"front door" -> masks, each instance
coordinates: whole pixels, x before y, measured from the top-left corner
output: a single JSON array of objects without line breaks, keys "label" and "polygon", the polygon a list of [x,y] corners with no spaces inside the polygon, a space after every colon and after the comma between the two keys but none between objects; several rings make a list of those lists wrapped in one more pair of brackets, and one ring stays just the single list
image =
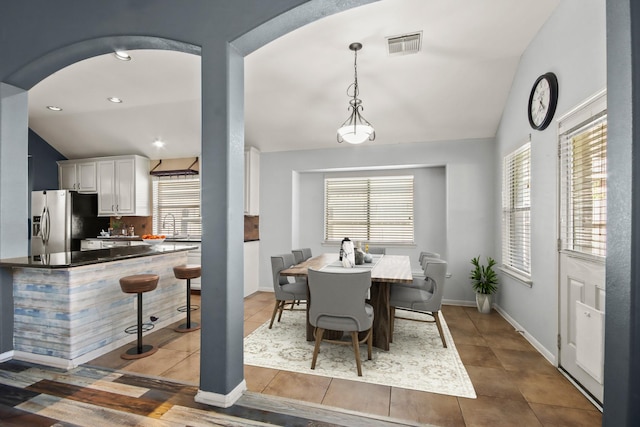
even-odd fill
[{"label": "front door", "polygon": [[560,183],[559,290],[559,366],[597,400],[601,403],[603,398],[604,336],[606,232],[606,150],[607,134],[606,93],[601,93],[580,108],[560,119],[559,130]]}]

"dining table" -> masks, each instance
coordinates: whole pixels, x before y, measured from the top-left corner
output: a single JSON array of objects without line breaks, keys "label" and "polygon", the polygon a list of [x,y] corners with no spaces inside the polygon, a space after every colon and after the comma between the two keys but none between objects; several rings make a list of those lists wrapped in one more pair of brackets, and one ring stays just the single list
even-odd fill
[{"label": "dining table", "polygon": [[[374,312],[373,331],[373,345],[386,351],[390,349],[391,327],[390,287],[396,284],[412,284],[413,280],[409,256],[397,255],[373,255],[373,262],[357,265],[351,268],[371,268],[371,286],[369,294],[369,303],[373,308]],[[325,253],[306,260],[281,271],[280,274],[284,276],[301,277],[307,277],[309,268],[316,270],[330,269],[332,271],[339,271],[346,268],[341,266],[338,253]],[[307,318],[306,337],[307,341],[314,341],[314,328],[309,321],[309,306],[311,302],[308,299],[307,310]]]}]

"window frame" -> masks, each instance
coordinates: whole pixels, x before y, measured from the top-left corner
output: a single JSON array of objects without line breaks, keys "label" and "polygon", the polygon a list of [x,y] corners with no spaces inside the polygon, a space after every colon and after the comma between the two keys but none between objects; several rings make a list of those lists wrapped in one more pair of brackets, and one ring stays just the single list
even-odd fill
[{"label": "window frame", "polygon": [[[173,218],[169,218],[170,223],[168,227],[162,227],[167,215],[172,213],[175,217],[175,234],[184,236],[195,237],[201,237],[202,233],[201,196],[201,180],[199,175],[184,176],[153,177],[152,182],[152,226],[153,234],[158,234],[171,235],[173,222]],[[159,202],[158,186],[167,185],[179,185],[186,182],[193,183],[197,182],[197,203],[194,197],[186,200],[188,203],[174,205],[161,208]],[[198,216],[188,215],[183,218],[181,214],[176,211],[180,209],[190,209],[192,214],[194,209],[197,209]],[[186,187],[184,191],[192,192],[196,189]]]},{"label": "window frame", "polygon": [[[337,177],[325,177],[323,181],[324,190],[323,213],[323,244],[337,244],[345,237],[368,244],[400,245],[415,245],[415,177],[412,173],[405,175],[380,175]],[[334,212],[333,219],[329,217],[331,197],[338,194],[333,194],[329,187],[330,182],[335,185],[348,185],[358,181],[363,185],[367,182],[367,191],[354,193],[352,197],[361,199],[359,208],[363,210],[364,219],[357,219],[353,227],[361,227],[360,233],[353,230],[342,231],[333,229],[340,227],[339,222],[348,221],[345,217],[337,216]],[[399,211],[391,211],[387,208],[395,205],[387,200],[376,204],[373,200],[384,194],[393,186],[399,187],[397,193],[392,193],[398,196],[398,200],[403,201],[406,208]],[[380,238],[381,234],[389,233],[389,227],[394,228],[393,224],[382,225],[383,219],[409,213],[410,219],[403,221],[396,218],[390,219],[391,223],[396,222],[398,232],[389,238]],[[339,202],[333,206],[341,207]],[[388,209],[380,210],[381,206]],[[366,230],[363,235],[362,227]],[[342,225],[345,229],[349,225]],[[348,219],[353,221],[353,217]]]},{"label": "window frame", "polygon": [[[503,157],[501,218],[502,224],[502,258],[501,269],[526,284],[531,286],[531,182],[531,140],[527,140],[517,148]],[[516,169],[525,170],[520,174],[520,180],[512,173]],[[523,225],[523,218],[527,218]]]}]

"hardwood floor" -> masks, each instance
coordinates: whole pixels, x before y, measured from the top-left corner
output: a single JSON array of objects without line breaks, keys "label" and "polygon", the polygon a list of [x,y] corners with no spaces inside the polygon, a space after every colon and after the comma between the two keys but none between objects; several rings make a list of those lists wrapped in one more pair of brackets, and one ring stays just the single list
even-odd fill
[{"label": "hardwood floor", "polygon": [[[399,421],[410,425],[425,424],[441,426],[601,426],[601,413],[496,312],[484,316],[471,307],[445,306],[443,312],[461,357],[478,395],[477,400],[350,381],[245,365],[245,378],[249,392],[236,406],[234,414],[197,404],[192,401],[199,379],[199,348],[200,332],[178,333],[169,328],[156,331],[145,338],[145,343],[157,344],[159,351],[152,356],[135,361],[121,359],[119,355],[130,346],[123,347],[92,361],[87,365],[115,370],[129,382],[149,384],[150,380],[135,375],[139,374],[181,383],[172,385],[181,391],[166,397],[168,402],[180,402],[187,407],[219,414],[246,417],[247,421],[236,425],[259,425],[248,423],[263,422],[280,425],[392,425]],[[272,293],[257,293],[245,299],[244,332],[246,336],[270,318],[274,302]],[[58,390],[56,395],[93,396],[86,393],[46,383],[24,388],[31,393]],[[5,423],[9,404],[0,399],[0,425],[15,425]],[[194,423],[188,410],[185,414],[191,425],[209,425]],[[199,322],[199,310],[192,313],[192,320]],[[375,418],[365,419],[355,413],[365,413]],[[194,295],[191,303],[199,305],[199,296]],[[261,407],[265,417],[259,416],[256,407]],[[132,411],[124,405],[119,410]],[[14,424],[19,425],[52,425],[48,424]]]}]

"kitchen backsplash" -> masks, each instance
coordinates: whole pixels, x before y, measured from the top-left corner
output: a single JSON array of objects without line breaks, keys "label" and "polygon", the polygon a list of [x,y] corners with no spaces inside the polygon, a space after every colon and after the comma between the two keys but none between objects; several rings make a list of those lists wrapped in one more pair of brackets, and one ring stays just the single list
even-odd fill
[{"label": "kitchen backsplash", "polygon": [[[145,217],[135,216],[122,216],[119,220],[114,217],[111,217],[111,228],[115,226],[113,225],[119,223],[126,227],[133,226],[135,231],[135,235],[140,236],[144,234],[152,234],[152,216]],[[114,233],[118,231],[115,229]]]}]

